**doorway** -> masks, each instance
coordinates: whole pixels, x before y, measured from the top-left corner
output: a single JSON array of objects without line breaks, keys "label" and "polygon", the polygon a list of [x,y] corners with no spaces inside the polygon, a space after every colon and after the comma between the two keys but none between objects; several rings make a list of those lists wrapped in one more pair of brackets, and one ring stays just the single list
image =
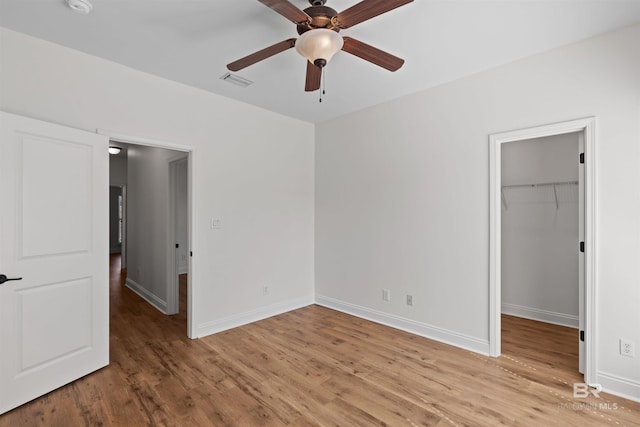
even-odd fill
[{"label": "doorway", "polygon": [[123,187],[111,185],[110,187],[109,200],[109,236],[110,254],[121,254],[123,246],[124,224],[124,210]]},{"label": "doorway", "polygon": [[[193,193],[191,188],[193,169],[193,151],[191,147],[120,135],[109,134],[111,145],[121,146],[127,154],[126,183],[126,226],[124,235],[127,243],[126,259],[122,258],[122,262],[127,264],[125,286],[166,315],[179,314],[185,319],[185,328],[189,337],[195,337],[193,326],[193,265],[191,257],[177,257],[176,236],[180,236],[180,251],[191,256],[192,234]],[[180,221],[180,228],[176,223],[176,214]],[[172,172],[175,168],[178,173],[174,176]]]},{"label": "doorway", "polygon": [[584,174],[583,185],[578,187],[578,193],[582,192],[584,205],[578,208],[584,212],[582,228],[583,232],[580,236],[581,246],[576,241],[576,252],[580,247],[585,251],[579,253],[579,275],[584,284],[584,294],[578,296],[580,337],[581,352],[584,356],[584,375],[586,383],[591,384],[595,378],[596,368],[595,352],[597,339],[595,327],[595,259],[594,255],[595,241],[595,193],[594,176],[595,118],[583,119],[526,129],[490,135],[490,318],[489,343],[491,356],[497,357],[501,354],[502,274],[502,210],[504,206],[502,183],[502,144],[552,136],[577,133],[582,148],[576,161],[581,161],[581,173]]},{"label": "doorway", "polygon": [[582,134],[575,132],[501,144],[501,193],[502,203],[501,240],[502,348],[504,354],[524,360],[537,361],[564,371],[567,375],[584,371],[579,343],[579,336],[582,275],[580,275],[579,236],[581,195],[579,154]]}]

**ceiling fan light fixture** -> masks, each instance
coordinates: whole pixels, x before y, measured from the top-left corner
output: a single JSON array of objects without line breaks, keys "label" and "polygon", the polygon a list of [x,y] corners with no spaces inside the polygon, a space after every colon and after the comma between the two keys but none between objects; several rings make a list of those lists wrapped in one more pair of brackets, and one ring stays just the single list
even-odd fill
[{"label": "ceiling fan light fixture", "polygon": [[323,68],[331,59],[343,46],[343,39],[336,31],[322,28],[305,31],[296,41],[295,46],[296,51],[315,65]]}]

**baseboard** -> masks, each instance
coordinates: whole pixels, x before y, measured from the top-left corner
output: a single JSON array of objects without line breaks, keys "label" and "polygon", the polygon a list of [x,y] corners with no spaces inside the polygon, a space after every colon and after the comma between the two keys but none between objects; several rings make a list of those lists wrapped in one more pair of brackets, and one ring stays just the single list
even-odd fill
[{"label": "baseboard", "polygon": [[154,307],[164,314],[167,314],[167,303],[155,295],[150,292],[145,288],[130,278],[126,278],[125,286],[134,292],[143,299],[149,303]]},{"label": "baseboard", "polygon": [[320,295],[316,295],[315,300],[316,304],[368,320],[430,339],[485,355],[489,355],[489,344],[488,340],[484,340],[462,334],[441,328],[382,312]]},{"label": "baseboard", "polygon": [[603,372],[597,372],[597,382],[601,385],[604,392],[637,402],[640,402],[640,382],[634,381],[611,374]]},{"label": "baseboard", "polygon": [[543,322],[574,328],[579,328],[579,318],[576,316],[528,307],[506,303],[502,303],[502,313],[505,314]]},{"label": "baseboard", "polygon": [[285,301],[250,311],[237,314],[213,321],[200,324],[196,328],[195,338],[199,338],[251,323],[310,305],[314,303],[313,296],[299,298]]}]

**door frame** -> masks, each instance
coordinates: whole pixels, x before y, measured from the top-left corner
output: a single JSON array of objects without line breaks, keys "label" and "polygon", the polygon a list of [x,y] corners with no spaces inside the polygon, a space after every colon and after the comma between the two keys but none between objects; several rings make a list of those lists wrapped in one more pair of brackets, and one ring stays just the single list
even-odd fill
[{"label": "door frame", "polygon": [[490,167],[490,243],[489,296],[489,346],[490,356],[497,357],[501,354],[501,202],[501,144],[511,142],[577,132],[583,133],[584,141],[584,184],[585,196],[584,217],[585,251],[584,255],[585,309],[585,383],[595,385],[597,369],[597,310],[596,299],[597,295],[596,254],[596,215],[597,197],[595,162],[597,117],[588,117],[581,119],[493,134],[489,137]]},{"label": "door frame", "polygon": [[[196,219],[196,211],[194,207],[196,203],[195,175],[196,153],[196,147],[155,139],[128,135],[102,129],[96,129],[97,134],[106,135],[111,140],[133,145],[137,145],[167,149],[187,153],[187,179],[188,191],[187,195],[188,211],[188,251],[192,255],[193,247],[197,246]],[[197,262],[190,256],[188,261],[187,306],[187,337],[196,338],[196,324],[197,308],[195,302],[197,300],[198,284],[196,280]],[[167,243],[167,249],[166,258],[168,267],[175,262],[175,241]],[[169,238],[174,235],[174,224],[168,224]],[[171,280],[168,280],[167,296],[175,290],[171,287]],[[170,214],[172,210],[167,206]],[[177,160],[173,158],[168,161]]]},{"label": "door frame", "polygon": [[[180,155],[168,159],[169,177],[168,235],[168,245],[173,248],[167,260],[167,272],[168,276],[167,285],[167,314],[175,314],[179,313],[179,275],[180,273],[178,256],[181,251],[176,251],[177,233],[178,187],[178,165],[182,162],[187,162],[187,175],[189,170],[188,159],[185,155]],[[190,246],[189,236],[187,234],[187,253]],[[187,264],[187,283],[190,279],[189,276],[188,261]],[[189,207],[187,204],[187,222],[189,222]]]},{"label": "door frame", "polygon": [[123,208],[122,217],[123,224],[122,227],[122,234],[121,257],[121,269],[127,268],[127,185],[121,185],[122,193],[122,197],[123,201],[122,210]]},{"label": "door frame", "polygon": [[[109,196],[109,210],[110,208],[109,215],[109,242],[110,240],[109,248],[110,254],[115,253],[112,251],[116,248],[112,245],[111,234],[114,230],[113,229],[114,225],[112,215],[112,210],[115,206],[112,206],[112,201],[113,203],[111,192],[112,189],[118,189],[120,198],[122,199],[122,203],[124,203],[122,186],[118,185],[111,185],[110,183],[109,187],[110,191]],[[122,241],[120,241],[120,246],[119,249],[121,254],[122,252]],[[119,223],[120,219],[118,216],[118,230],[120,233],[120,227]],[[120,206],[118,204],[118,209]]]},{"label": "door frame", "polygon": [[[109,187],[111,188],[115,187],[120,189],[120,194],[122,198],[122,237],[120,250],[121,260],[121,268],[124,269],[126,268],[126,193],[126,185],[111,185],[110,183]],[[110,217],[110,227],[112,226]]]}]

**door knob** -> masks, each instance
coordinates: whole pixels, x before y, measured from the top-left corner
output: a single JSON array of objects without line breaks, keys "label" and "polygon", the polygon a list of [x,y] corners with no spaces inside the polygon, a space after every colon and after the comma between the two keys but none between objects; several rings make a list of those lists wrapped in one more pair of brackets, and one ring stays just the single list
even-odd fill
[{"label": "door knob", "polygon": [[22,278],[21,277],[17,278],[9,278],[5,275],[4,274],[0,274],[0,284],[2,284],[8,281],[13,281],[22,280]]}]

